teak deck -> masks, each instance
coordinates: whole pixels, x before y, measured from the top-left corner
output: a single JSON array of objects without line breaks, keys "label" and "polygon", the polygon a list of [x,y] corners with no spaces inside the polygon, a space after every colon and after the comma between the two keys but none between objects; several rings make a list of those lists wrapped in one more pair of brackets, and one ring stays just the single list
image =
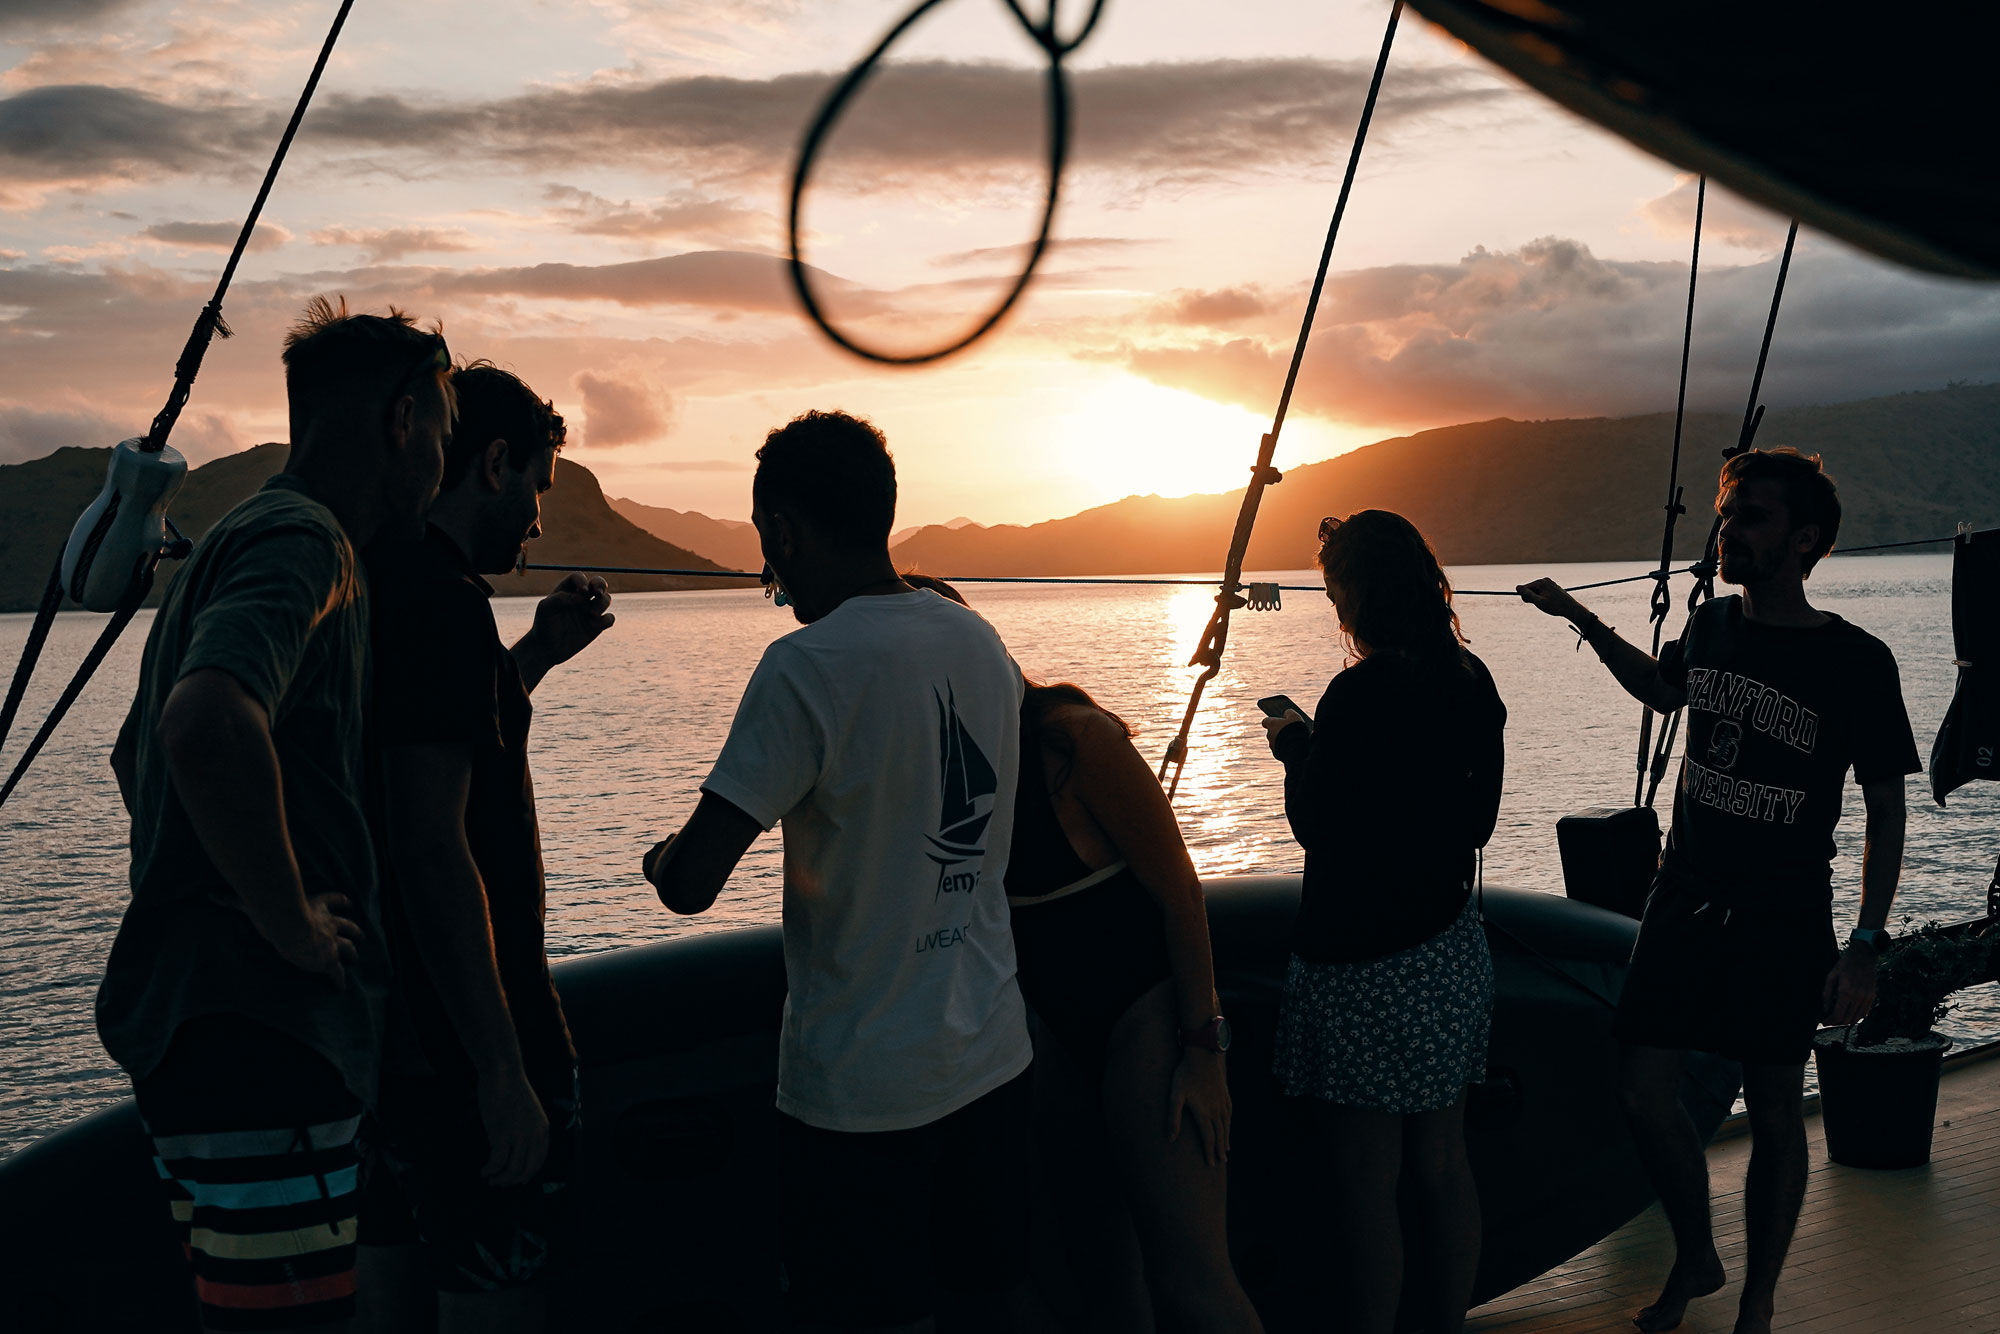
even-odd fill
[{"label": "teak deck", "polygon": [[[1945,1068],[1931,1164],[1898,1172],[1848,1168],[1828,1162],[1816,1105],[1807,1121],[1813,1163],[1802,1217],[1777,1294],[1776,1330],[1818,1334],[2000,1332],[2000,1135],[2000,1061],[1986,1047]],[[1567,1264],[1471,1313],[1466,1329],[1484,1334],[1585,1334],[1632,1330],[1631,1316],[1655,1297],[1673,1255],[1670,1234],[1657,1204],[1625,1227]],[[1743,1266],[1742,1190],[1750,1139],[1718,1137],[1709,1152],[1717,1241],[1732,1281],[1721,1292],[1693,1303],[1681,1328],[1689,1334],[1727,1334],[1732,1329]]]}]

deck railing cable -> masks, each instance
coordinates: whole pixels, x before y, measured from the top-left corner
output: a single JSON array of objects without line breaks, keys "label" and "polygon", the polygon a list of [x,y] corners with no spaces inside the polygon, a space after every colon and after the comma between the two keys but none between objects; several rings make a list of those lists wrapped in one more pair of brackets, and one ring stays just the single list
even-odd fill
[{"label": "deck railing cable", "polygon": [[[1213,587],[1217,581],[1213,577],[940,575],[936,577],[951,583],[1111,586],[1176,586]],[[517,572],[574,572],[664,577],[763,580],[762,572],[724,569],[531,562],[517,564]],[[1850,555],[1874,551],[1953,542],[1955,534],[1940,537],[1840,548],[1833,554]],[[1661,572],[1650,569],[1640,574],[1567,586],[1566,591],[1575,592],[1658,579]],[[1454,596],[1519,597],[1516,589],[1454,589]],[[1279,591],[1324,593],[1323,584],[1273,584]],[[1693,573],[1696,567],[1688,564],[1668,571],[1675,576]]]}]

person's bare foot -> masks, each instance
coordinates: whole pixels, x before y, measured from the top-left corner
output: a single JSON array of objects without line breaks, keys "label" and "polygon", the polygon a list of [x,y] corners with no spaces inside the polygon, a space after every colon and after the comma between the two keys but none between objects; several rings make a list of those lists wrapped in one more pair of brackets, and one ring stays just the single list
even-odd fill
[{"label": "person's bare foot", "polygon": [[1734,1328],[1734,1334],[1771,1334],[1773,1314],[1772,1303],[1767,1300],[1760,1303],[1746,1302],[1740,1305],[1737,1321]]},{"label": "person's bare foot", "polygon": [[[1687,1305],[1694,1299],[1714,1293],[1724,1287],[1726,1275],[1718,1255],[1711,1250],[1703,1259],[1691,1264],[1676,1263],[1669,1275],[1658,1300],[1634,1316],[1633,1324],[1646,1334],[1663,1334],[1678,1327],[1682,1323]],[[1750,1329],[1739,1325],[1739,1334],[1752,1334]]]}]

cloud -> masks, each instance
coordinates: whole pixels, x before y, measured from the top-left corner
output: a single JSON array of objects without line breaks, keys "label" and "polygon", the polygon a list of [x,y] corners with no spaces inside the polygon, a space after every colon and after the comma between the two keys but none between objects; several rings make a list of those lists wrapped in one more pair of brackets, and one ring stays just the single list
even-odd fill
[{"label": "cloud", "polygon": [[[1719,243],[1753,251],[1776,252],[1784,243],[1788,225],[1786,219],[1751,204],[1717,186],[1708,190],[1702,206],[1703,243]],[[1658,235],[1690,241],[1696,210],[1698,185],[1695,176],[1680,174],[1673,189],[1640,205],[1637,213]]]},{"label": "cloud", "polygon": [[1173,292],[1171,299],[1157,307],[1154,317],[1169,323],[1184,325],[1221,325],[1237,323],[1266,313],[1274,307],[1271,299],[1255,284],[1209,291],[1184,289]]},{"label": "cloud", "polygon": [[674,404],[672,398],[641,382],[635,382],[586,371],[575,374],[570,383],[583,399],[585,423],[583,444],[587,447],[613,447],[653,441],[663,437],[671,430]]},{"label": "cloud", "polygon": [[6,249],[0,249],[0,262],[9,263],[25,258],[25,252]]},{"label": "cloud", "polygon": [[[1293,408],[1356,425],[1409,426],[1508,416],[1523,418],[1650,412],[1673,406],[1687,274],[1682,265],[1607,261],[1572,239],[1546,238],[1512,251],[1476,250],[1456,263],[1399,265],[1332,275],[1302,370]],[[1795,260],[1763,396],[1774,404],[1837,401],[1989,376],[2000,359],[2000,290],[1984,285],[1916,277],[1833,246],[1813,246]],[[1290,335],[1277,323],[1237,338],[1187,341],[1179,329],[1161,328],[1153,340],[1077,349],[1082,358],[1115,362],[1160,383],[1264,411],[1274,404],[1291,350]],[[1776,263],[1706,268],[1702,277],[1689,394],[1692,408],[1740,408],[1768,307]]]},{"label": "cloud", "polygon": [[[437,153],[498,158],[529,168],[613,162],[717,180],[767,177],[792,158],[801,129],[831,84],[829,74],[814,72],[755,79],[696,76],[657,80],[601,79],[484,102],[333,93],[314,109],[307,126],[315,142],[353,148],[406,150],[418,143]],[[1296,168],[1334,160],[1343,152],[1367,85],[1369,67],[1361,62],[1265,59],[1144,64],[1079,70],[1072,76],[1076,99],[1074,163],[1161,181]],[[878,75],[832,137],[829,162],[847,188],[864,190],[907,183],[912,176],[1018,174],[1042,164],[1040,70],[934,59],[895,64]],[[1407,69],[1377,119],[1386,128],[1511,95],[1493,78],[1468,66]]]},{"label": "cloud", "polygon": [[311,234],[312,241],[319,246],[349,246],[359,248],[371,262],[392,262],[416,253],[459,253],[475,251],[480,247],[477,238],[462,229],[402,228],[360,230],[337,226],[322,229]]},{"label": "cloud", "polygon": [[[564,299],[608,300],[624,306],[682,305],[731,312],[796,312],[796,300],[786,274],[785,261],[774,256],[732,251],[701,251],[596,267],[557,263],[437,275],[433,281],[439,291],[485,295]],[[837,277],[814,270],[816,290],[839,294],[844,312],[872,313],[882,308],[879,297]]]},{"label": "cloud", "polygon": [[140,0],[0,0],[0,30],[35,25],[77,24],[94,23],[121,9],[136,7]]},{"label": "cloud", "polygon": [[38,408],[16,403],[0,402],[0,464],[16,463],[41,457],[63,446],[100,447],[115,444],[117,440],[135,432],[124,429],[105,414],[83,410]]},{"label": "cloud", "polygon": [[50,187],[85,188],[121,179],[136,179],[238,166],[261,146],[266,152],[276,133],[265,134],[269,117],[226,102],[180,107],[133,90],[95,85],[66,85],[35,88],[0,100],[0,207],[17,208],[34,205]]},{"label": "cloud", "polygon": [[[554,202],[579,211],[566,219],[609,235],[678,236],[715,243],[740,233],[752,212],[698,187],[768,190],[791,160],[802,128],[832,83],[826,72],[795,72],[764,79],[687,76],[646,81],[619,74],[487,100],[324,90],[309,113],[296,151],[356,172],[450,170],[474,162],[528,172],[602,165],[652,170],[697,183],[657,204],[613,204],[577,194]],[[1080,169],[1112,173],[1138,186],[1313,169],[1343,154],[1370,72],[1361,62],[1260,58],[1114,66],[1075,71],[1076,129],[1071,161]],[[0,206],[22,208],[55,188],[89,189],[126,179],[261,167],[290,105],[246,105],[225,85],[174,103],[104,81],[30,87],[0,103]],[[860,194],[955,179],[969,186],[1029,181],[1041,171],[1043,74],[1037,69],[930,59],[898,63],[880,73],[834,133],[821,182]],[[1381,130],[1513,96],[1489,74],[1465,65],[1402,70],[1395,97],[1377,111]],[[103,51],[94,57],[111,80],[117,62]],[[221,38],[188,37],[204,51]]]},{"label": "cloud", "polygon": [[[230,221],[205,222],[171,221],[154,224],[142,230],[142,235],[169,245],[187,248],[226,250],[232,249],[241,231],[241,223]],[[259,222],[246,249],[253,252],[277,249],[292,239],[292,233],[277,224]]]},{"label": "cloud", "polygon": [[[1145,238],[1101,237],[1052,238],[1044,250],[1044,260],[1060,254],[1079,254],[1113,252],[1131,248],[1161,244],[1157,240]],[[1026,258],[1030,243],[988,247],[950,253],[934,257],[929,261],[935,267],[953,267],[1004,260],[1011,265],[1017,265]]]},{"label": "cloud", "polygon": [[776,220],[769,210],[745,207],[740,200],[711,199],[693,191],[680,191],[650,208],[627,201],[615,202],[573,186],[551,184],[545,188],[543,198],[551,204],[552,217],[576,234],[639,240],[681,240],[703,245],[727,247],[753,237],[776,236]]}]

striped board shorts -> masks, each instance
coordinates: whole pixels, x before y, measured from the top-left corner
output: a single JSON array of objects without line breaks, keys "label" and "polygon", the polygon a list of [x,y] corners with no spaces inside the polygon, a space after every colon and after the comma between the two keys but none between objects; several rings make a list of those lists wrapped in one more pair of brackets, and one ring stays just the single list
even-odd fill
[{"label": "striped board shorts", "polygon": [[[331,1066],[304,1046],[231,1017],[220,1027],[202,1019],[183,1028],[201,1030],[189,1043],[178,1037],[163,1066],[138,1084],[139,1104],[182,1247],[189,1260],[205,1326],[217,1330],[288,1329],[349,1319],[354,1312],[360,1106]],[[244,1057],[221,1070],[214,1059],[235,1047]],[[229,1040],[255,1029],[248,1044]]]}]

